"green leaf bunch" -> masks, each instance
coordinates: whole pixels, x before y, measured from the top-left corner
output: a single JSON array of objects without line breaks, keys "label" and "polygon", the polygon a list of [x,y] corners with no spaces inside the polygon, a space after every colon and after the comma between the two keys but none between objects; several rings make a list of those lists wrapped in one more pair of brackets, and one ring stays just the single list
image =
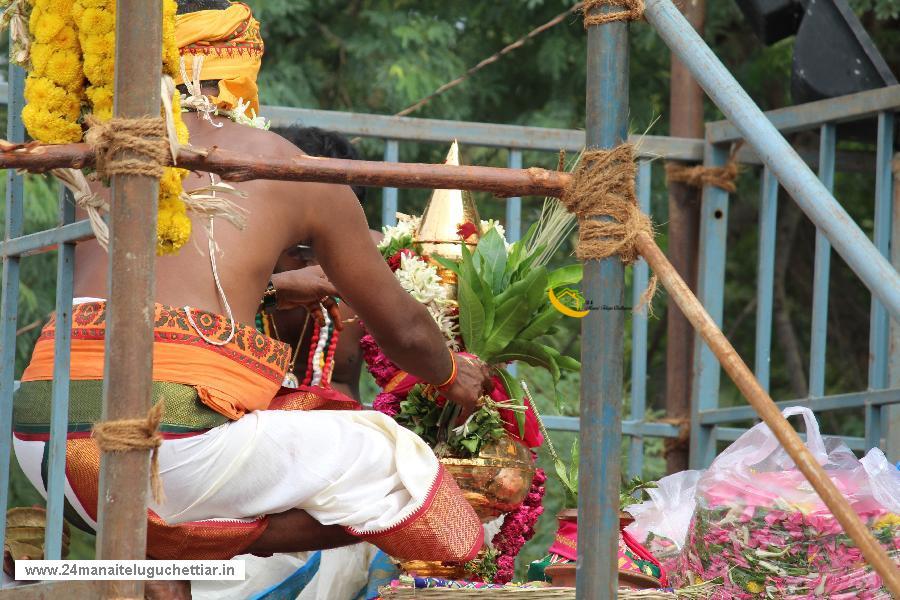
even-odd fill
[{"label": "green leaf bunch", "polygon": [[[460,329],[465,348],[492,366],[517,361],[546,369],[553,377],[554,384],[559,381],[561,371],[580,371],[580,362],[562,354],[539,339],[553,333],[563,315],[550,304],[548,290],[577,284],[583,276],[580,263],[550,271],[546,266],[535,266],[534,262],[544,249],[541,245],[528,251],[528,245],[536,230],[535,224],[522,239],[507,248],[504,240],[495,229],[489,229],[472,252],[465,244],[461,245],[462,257],[459,263],[444,259],[438,259],[441,264],[457,274]],[[507,389],[512,397],[518,386],[507,384]]]}]

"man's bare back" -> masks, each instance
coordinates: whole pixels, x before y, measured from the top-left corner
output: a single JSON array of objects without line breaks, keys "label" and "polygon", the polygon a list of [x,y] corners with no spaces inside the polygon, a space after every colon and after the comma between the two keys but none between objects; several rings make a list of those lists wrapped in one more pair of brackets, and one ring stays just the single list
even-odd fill
[{"label": "man's bare back", "polygon": [[[305,225],[309,223],[308,206],[317,201],[322,185],[266,181],[250,181],[233,185],[247,197],[230,196],[231,200],[246,210],[247,227],[242,231],[223,221],[215,222],[214,238],[219,250],[217,261],[219,275],[236,318],[243,323],[251,323],[263,291],[281,251],[293,244],[309,240]],[[191,214],[193,229],[191,240],[177,255],[156,257],[156,301],[175,306],[190,306],[222,314],[224,310],[216,291],[208,254],[206,219]],[[191,133],[191,140],[194,145],[208,148],[217,147],[260,157],[303,153],[276,134],[235,124],[225,119],[216,119],[223,127],[216,128],[201,120],[196,114],[184,114]],[[107,255],[95,241],[79,244],[76,253],[76,296],[107,297]],[[210,174],[191,172],[185,181],[185,190],[190,191],[210,184]]]},{"label": "man's bare back", "polygon": [[[218,274],[237,322],[252,323],[262,294],[282,251],[299,243],[310,245],[329,279],[352,306],[390,358],[404,370],[432,383],[447,380],[452,367],[442,336],[424,306],[412,299],[400,286],[373,243],[363,211],[350,187],[325,184],[256,180],[233,185],[247,196],[230,198],[247,211],[247,227],[241,232],[222,220],[215,223]],[[177,255],[156,257],[156,302],[172,306],[188,306],[224,315],[225,309],[217,294],[208,254],[208,239],[205,220],[192,215],[193,231],[191,239]],[[217,119],[223,125],[217,129],[194,114],[184,114],[195,147],[222,148],[260,158],[302,155],[300,150],[276,134]],[[75,295],[83,297],[107,298],[107,255],[94,240],[79,244],[76,250]],[[444,392],[449,399],[469,408],[475,403],[488,379],[484,370],[461,361],[456,385]],[[184,182],[187,192],[210,184],[210,174],[192,172]],[[98,193],[108,198],[108,191],[97,186]]]}]

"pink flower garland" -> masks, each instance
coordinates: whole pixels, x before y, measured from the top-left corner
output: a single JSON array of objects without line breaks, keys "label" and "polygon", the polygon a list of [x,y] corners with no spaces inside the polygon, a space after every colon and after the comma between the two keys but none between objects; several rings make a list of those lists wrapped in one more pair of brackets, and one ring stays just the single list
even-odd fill
[{"label": "pink flower garland", "polygon": [[498,570],[493,583],[507,583],[512,580],[514,574],[515,560],[525,543],[533,537],[537,520],[543,512],[542,500],[545,492],[546,475],[542,469],[538,468],[535,473],[530,490],[523,503],[517,510],[507,514],[500,530],[493,539],[492,545],[501,554],[497,559]]},{"label": "pink flower garland", "polygon": [[[500,530],[494,538],[492,546],[500,553],[497,559],[498,569],[493,583],[509,583],[514,575],[515,560],[525,543],[534,536],[536,523],[543,511],[542,501],[545,491],[546,476],[543,469],[537,468],[529,492],[520,507],[506,516]],[[402,371],[386,357],[371,335],[367,333],[361,338],[360,345],[368,369],[382,389]],[[398,385],[393,392],[382,392],[377,395],[373,403],[373,409],[393,417],[399,414],[401,401],[405,400],[409,390],[407,385]],[[536,444],[540,444],[540,436]]]},{"label": "pink flower garland", "polygon": [[390,381],[400,370],[383,352],[371,334],[365,333],[359,343],[362,350],[364,360],[366,363],[369,371],[373,376],[377,384],[380,388],[384,388]]}]

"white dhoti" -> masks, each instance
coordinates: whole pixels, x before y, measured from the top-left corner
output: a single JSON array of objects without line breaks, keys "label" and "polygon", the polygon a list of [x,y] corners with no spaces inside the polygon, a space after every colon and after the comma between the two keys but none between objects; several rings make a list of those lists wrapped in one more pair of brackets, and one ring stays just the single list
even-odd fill
[{"label": "white dhoti", "polygon": [[[482,527],[429,447],[420,438],[381,413],[370,411],[295,411],[273,410],[250,412],[242,418],[189,437],[166,439],[160,448],[159,463],[166,500],[160,505],[151,500],[149,508],[169,525],[209,521],[248,520],[300,508],[324,525],[339,525],[395,555],[438,560],[469,560],[482,548]],[[41,473],[45,442],[16,438],[13,444],[21,466],[33,485],[46,495]],[[67,484],[66,499],[93,528],[97,524],[73,488]]]},{"label": "white dhoti", "polygon": [[[156,304],[154,311],[153,377],[154,397],[166,401],[160,431],[164,438],[158,457],[166,502],[150,504],[148,512],[148,555],[159,558],[219,558],[243,554],[269,525],[266,516],[294,509],[303,509],[322,524],[340,526],[396,557],[449,561],[473,559],[482,546],[483,532],[478,518],[425,442],[383,414],[371,411],[331,410],[332,390],[309,387],[282,393],[281,386],[291,349],[247,326],[231,324],[222,315]],[[101,299],[80,299],[73,303],[71,347],[71,395],[66,452],[66,515],[78,528],[96,529],[100,451],[90,435],[91,426],[101,418],[107,305]],[[45,495],[45,451],[51,421],[55,318],[43,328],[14,403],[14,434],[16,455],[28,479]],[[221,344],[208,343],[217,336]]]}]

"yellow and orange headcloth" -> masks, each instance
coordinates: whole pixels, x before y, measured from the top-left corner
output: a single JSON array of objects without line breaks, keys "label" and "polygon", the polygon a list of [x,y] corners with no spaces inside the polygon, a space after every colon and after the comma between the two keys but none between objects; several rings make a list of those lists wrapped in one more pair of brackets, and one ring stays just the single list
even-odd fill
[{"label": "yellow and orange headcloth", "polygon": [[[246,4],[235,2],[228,9],[199,11],[177,16],[175,33],[178,46],[189,78],[193,78],[193,63],[192,56],[203,55],[200,79],[205,80],[219,80],[219,95],[210,98],[219,108],[231,110],[237,107],[239,99],[250,103],[250,109],[259,114],[257,78],[264,49],[258,21],[252,16],[250,8]],[[176,84],[183,83],[180,72],[176,77]]]}]

